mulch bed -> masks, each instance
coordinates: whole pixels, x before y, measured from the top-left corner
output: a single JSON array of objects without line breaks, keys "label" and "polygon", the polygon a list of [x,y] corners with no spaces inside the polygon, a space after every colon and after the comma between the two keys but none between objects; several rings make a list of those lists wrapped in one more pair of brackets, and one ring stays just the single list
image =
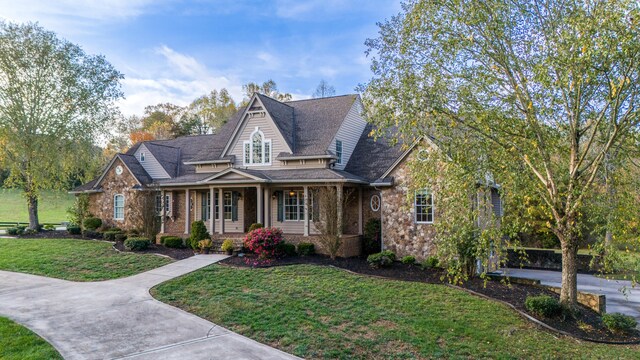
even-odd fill
[{"label": "mulch bed", "polygon": [[[640,342],[640,332],[636,331],[629,334],[615,334],[611,332],[604,326],[598,313],[586,307],[579,305],[573,317],[569,316],[564,319],[560,318],[547,318],[541,317],[527,311],[524,305],[527,296],[547,295],[559,299],[559,295],[547,289],[540,287],[515,283],[507,284],[495,280],[485,281],[479,278],[474,278],[464,283],[460,287],[512,305],[517,309],[558,330],[565,332],[582,339],[599,342],[627,343]],[[361,274],[398,280],[430,283],[435,284],[446,284],[446,279],[442,280],[444,274],[441,270],[433,269],[425,270],[416,265],[407,265],[396,261],[391,267],[377,269],[371,268],[364,258],[338,258],[334,261],[325,256],[315,255],[304,257],[287,257],[275,260],[268,264],[257,266],[262,267],[281,266],[299,264],[308,264],[333,266]],[[251,267],[252,254],[244,257],[230,257],[220,262],[223,264],[239,267]]]},{"label": "mulch bed", "polygon": [[33,234],[15,236],[18,238],[25,239],[83,239],[90,240],[90,239],[82,237],[82,235],[75,235],[69,234],[69,232],[65,230],[43,230],[43,231]]},{"label": "mulch bed", "polygon": [[124,246],[124,242],[120,241],[116,241],[113,247],[118,250],[124,252],[128,252],[140,254],[158,254],[167,256],[172,258],[176,260],[180,260],[188,258],[194,256],[194,251],[191,249],[184,249],[170,248],[157,244],[152,244],[148,249],[144,250],[131,251],[126,249]]}]

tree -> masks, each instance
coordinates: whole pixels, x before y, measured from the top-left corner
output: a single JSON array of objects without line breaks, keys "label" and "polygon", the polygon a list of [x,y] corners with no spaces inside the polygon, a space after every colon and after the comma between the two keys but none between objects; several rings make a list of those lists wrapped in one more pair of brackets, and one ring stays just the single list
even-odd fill
[{"label": "tree", "polygon": [[332,96],[336,95],[335,94],[335,89],[334,87],[330,85],[323,79],[322,79],[316,89],[313,95],[314,98],[322,98]]},{"label": "tree", "polygon": [[185,112],[185,108],[169,103],[161,103],[156,105],[152,105],[145,107],[145,115],[142,119],[142,130],[152,135],[154,139],[162,140],[169,139],[184,135],[181,128],[179,121]]},{"label": "tree", "polygon": [[312,190],[314,202],[317,204],[314,209],[317,213],[313,215],[313,222],[316,229],[320,234],[319,239],[320,244],[329,254],[332,260],[335,259],[342,245],[342,238],[344,223],[344,218],[347,213],[339,211],[338,205],[341,201],[343,210],[351,200],[353,190],[351,189],[344,191],[341,198],[335,186],[325,186],[316,188]]},{"label": "tree", "polygon": [[63,189],[67,187],[71,178],[84,171],[88,177],[100,165],[95,159],[100,156],[95,151],[94,140],[103,134],[116,112],[114,102],[122,96],[118,81],[124,77],[102,56],[87,55],[79,46],[58,38],[53,32],[47,31],[35,23],[24,24],[0,23],[0,141],[5,144],[0,150],[0,160],[11,173],[5,185],[21,188],[27,201],[29,212],[29,228],[38,229],[38,199],[42,189]]},{"label": "tree", "polygon": [[281,93],[278,89],[276,83],[271,79],[270,79],[261,85],[251,82],[246,84],[242,86],[244,93],[245,97],[243,101],[242,105],[246,105],[254,93],[260,93],[266,95],[275,99],[279,101],[288,101],[292,100],[292,95],[288,93]]},{"label": "tree", "polygon": [[[575,305],[577,292],[576,260],[578,247],[584,235],[586,201],[596,188],[595,180],[602,171],[606,155],[630,133],[637,130],[639,120],[638,105],[640,78],[640,47],[638,25],[640,14],[637,2],[629,0],[577,2],[559,0],[537,1],[417,1],[404,2],[400,14],[380,25],[379,37],[367,41],[374,77],[362,88],[369,117],[382,128],[397,125],[403,137],[408,140],[418,135],[432,135],[451,161],[462,164],[468,172],[474,171],[479,179],[490,173],[501,185],[506,197],[506,215],[527,198],[536,200],[551,217],[547,227],[560,239],[563,260],[561,300],[564,304]],[[505,216],[506,228],[517,225],[520,220]]]},{"label": "tree", "polygon": [[236,105],[227,90],[223,88],[219,92],[216,90],[211,91],[208,95],[204,95],[196,99],[188,106],[182,119],[181,118],[182,132],[186,134],[206,134],[210,132],[216,132],[237,110]]}]

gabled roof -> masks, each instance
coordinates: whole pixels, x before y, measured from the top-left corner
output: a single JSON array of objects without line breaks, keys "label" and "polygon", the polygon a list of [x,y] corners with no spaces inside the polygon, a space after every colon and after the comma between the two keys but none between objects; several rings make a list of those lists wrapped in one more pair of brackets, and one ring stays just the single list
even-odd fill
[{"label": "gabled roof", "polygon": [[373,182],[380,178],[404,153],[403,144],[400,140],[397,144],[392,144],[390,140],[393,130],[387,131],[387,136],[376,138],[369,136],[376,127],[371,124],[367,124],[357,144],[351,157],[344,170]]},{"label": "gabled roof", "polygon": [[96,191],[100,190],[101,186],[100,185],[105,176],[117,159],[121,160],[127,170],[135,179],[139,186],[146,184],[151,183],[153,180],[133,155],[119,153],[115,155],[109,163],[104,169],[100,176],[95,179],[72,190],[71,193],[76,193]]},{"label": "gabled roof", "polygon": [[275,123],[278,129],[290,148],[295,152],[295,135],[294,108],[284,103],[280,102],[265,95],[259,94],[255,94],[262,103],[269,114]]},{"label": "gabled roof", "polygon": [[177,174],[178,167],[180,163],[180,148],[160,143],[148,142],[143,144],[156,159],[167,173],[171,177],[175,177]]}]

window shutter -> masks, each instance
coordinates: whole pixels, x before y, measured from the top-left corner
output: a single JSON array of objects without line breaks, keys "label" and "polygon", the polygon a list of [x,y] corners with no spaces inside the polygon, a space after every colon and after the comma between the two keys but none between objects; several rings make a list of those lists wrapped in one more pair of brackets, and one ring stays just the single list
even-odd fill
[{"label": "window shutter", "polygon": [[277,196],[278,198],[277,203],[277,221],[279,222],[283,222],[284,220],[284,198],[283,200],[284,193],[281,191],[279,191]]},{"label": "window shutter", "polygon": [[238,221],[238,193],[234,191],[232,194],[232,221]]}]

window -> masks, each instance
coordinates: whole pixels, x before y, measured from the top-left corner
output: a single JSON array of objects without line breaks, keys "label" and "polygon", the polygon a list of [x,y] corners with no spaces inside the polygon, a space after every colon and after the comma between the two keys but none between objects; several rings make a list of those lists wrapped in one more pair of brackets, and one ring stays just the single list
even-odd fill
[{"label": "window", "polygon": [[145,152],[141,152],[140,155],[140,162],[144,162],[145,160]]},{"label": "window", "polygon": [[284,205],[285,221],[295,221],[304,220],[304,191],[286,191],[284,195]]},{"label": "window", "polygon": [[210,219],[211,217],[211,209],[210,192],[206,192],[201,194],[201,219],[202,221],[206,221]]},{"label": "window", "polygon": [[415,191],[415,219],[416,223],[433,223],[433,197],[431,193],[425,189]]},{"label": "window", "polygon": [[232,220],[233,210],[232,192],[225,192],[223,196],[223,201],[224,219],[227,220]]},{"label": "window", "polygon": [[243,155],[244,165],[271,165],[271,139],[265,139],[264,134],[257,126],[250,136],[250,140],[243,142]]},{"label": "window", "polygon": [[220,217],[220,213],[219,198],[219,192],[216,192],[215,195],[215,218],[217,221]]},{"label": "window", "polygon": [[336,148],[337,164],[342,164],[342,153],[343,155],[342,141],[340,140],[336,140]]},{"label": "window", "polygon": [[[156,212],[158,216],[162,215],[162,195],[158,194],[160,195],[156,195]],[[169,215],[170,211],[171,199],[169,194],[165,194],[165,200],[164,204],[165,210],[165,215]]]},{"label": "window", "polygon": [[118,194],[114,196],[114,220],[124,220],[124,197],[122,194]]},{"label": "window", "polygon": [[379,195],[375,194],[371,196],[370,203],[371,210],[375,212],[379,211],[381,203],[381,200]]}]

